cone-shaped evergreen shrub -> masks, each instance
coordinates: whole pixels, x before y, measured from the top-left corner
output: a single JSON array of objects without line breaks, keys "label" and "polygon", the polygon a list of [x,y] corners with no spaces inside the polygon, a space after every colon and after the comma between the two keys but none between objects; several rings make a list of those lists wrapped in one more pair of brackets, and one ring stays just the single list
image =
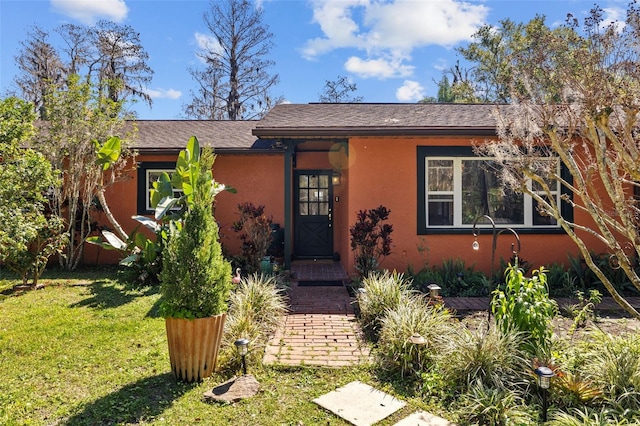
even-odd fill
[{"label": "cone-shaped evergreen shrub", "polygon": [[217,315],[227,310],[227,300],[230,292],[232,275],[230,263],[224,259],[219,241],[219,230],[212,211],[214,196],[211,168],[215,158],[211,151],[203,150],[202,156],[198,157],[198,153],[191,153],[190,157],[194,159],[189,166],[193,195],[193,202],[189,207],[182,224],[178,222],[172,225],[168,242],[163,253],[163,269],[160,276],[162,285],[161,289],[164,299],[161,306],[162,316],[178,318],[200,318]]}]

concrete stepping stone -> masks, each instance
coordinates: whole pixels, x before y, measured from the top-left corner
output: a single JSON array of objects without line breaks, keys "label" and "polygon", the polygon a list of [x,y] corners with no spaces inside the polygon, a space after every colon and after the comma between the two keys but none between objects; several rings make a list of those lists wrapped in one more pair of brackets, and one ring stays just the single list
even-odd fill
[{"label": "concrete stepping stone", "polygon": [[456,426],[455,424],[450,422],[447,420],[424,411],[418,411],[405,418],[394,425],[395,426]]},{"label": "concrete stepping stone", "polygon": [[314,399],[313,402],[326,409],[356,426],[369,426],[384,419],[398,410],[404,407],[406,403],[392,396],[363,383],[358,381],[354,381],[340,388]]}]

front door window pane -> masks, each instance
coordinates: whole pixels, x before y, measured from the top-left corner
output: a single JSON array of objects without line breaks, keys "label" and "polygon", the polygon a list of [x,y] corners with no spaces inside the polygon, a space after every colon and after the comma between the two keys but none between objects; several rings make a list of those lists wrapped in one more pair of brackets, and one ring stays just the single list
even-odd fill
[{"label": "front door window pane", "polygon": [[309,215],[329,215],[329,187],[330,181],[328,175],[300,175],[299,180],[299,214],[304,216]]}]

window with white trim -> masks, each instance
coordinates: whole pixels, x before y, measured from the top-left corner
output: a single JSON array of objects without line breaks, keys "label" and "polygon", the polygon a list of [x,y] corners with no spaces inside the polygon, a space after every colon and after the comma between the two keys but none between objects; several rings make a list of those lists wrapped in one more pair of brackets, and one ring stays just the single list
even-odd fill
[{"label": "window with white trim", "polygon": [[[483,215],[487,215],[493,218],[497,226],[546,231],[557,231],[561,229],[554,218],[540,214],[536,202],[531,196],[515,192],[503,186],[499,178],[499,164],[491,159],[474,156],[470,148],[460,147],[418,147],[419,192],[418,233],[423,234],[433,231],[471,228],[476,218]],[[556,197],[556,203],[561,204],[561,193],[559,181],[547,182],[552,189],[550,196]],[[562,172],[558,161],[558,173]],[[537,193],[544,194],[540,187]],[[537,186],[532,186],[533,191]]]},{"label": "window with white trim", "polygon": [[[153,187],[153,184],[158,178],[162,172],[167,172],[170,176],[175,170],[175,162],[144,162],[138,164],[138,177],[137,200],[137,208],[138,214],[152,214],[154,210],[150,204],[150,191]],[[174,195],[177,197],[181,195],[179,191],[174,190]]]}]

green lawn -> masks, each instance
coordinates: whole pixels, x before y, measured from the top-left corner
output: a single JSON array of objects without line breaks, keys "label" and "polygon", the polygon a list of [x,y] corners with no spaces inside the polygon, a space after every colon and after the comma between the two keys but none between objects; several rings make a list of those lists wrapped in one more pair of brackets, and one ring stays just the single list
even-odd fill
[{"label": "green lawn", "polygon": [[[202,401],[203,393],[232,376],[234,372],[219,371],[214,377],[197,384],[183,384],[176,381],[170,371],[163,319],[158,314],[158,290],[131,291],[118,283],[113,272],[98,271],[73,274],[49,273],[42,281],[44,289],[7,297],[0,301],[0,425],[113,425],[117,424],[218,425],[342,425],[347,423],[312,403],[312,399],[354,380],[360,380],[394,394],[389,385],[377,380],[368,367],[341,369],[269,367],[249,368],[263,387],[257,396],[232,405],[209,404]],[[380,424],[387,425],[393,424],[419,407],[429,409],[418,399],[405,396],[401,397],[409,402],[408,406]]]}]

